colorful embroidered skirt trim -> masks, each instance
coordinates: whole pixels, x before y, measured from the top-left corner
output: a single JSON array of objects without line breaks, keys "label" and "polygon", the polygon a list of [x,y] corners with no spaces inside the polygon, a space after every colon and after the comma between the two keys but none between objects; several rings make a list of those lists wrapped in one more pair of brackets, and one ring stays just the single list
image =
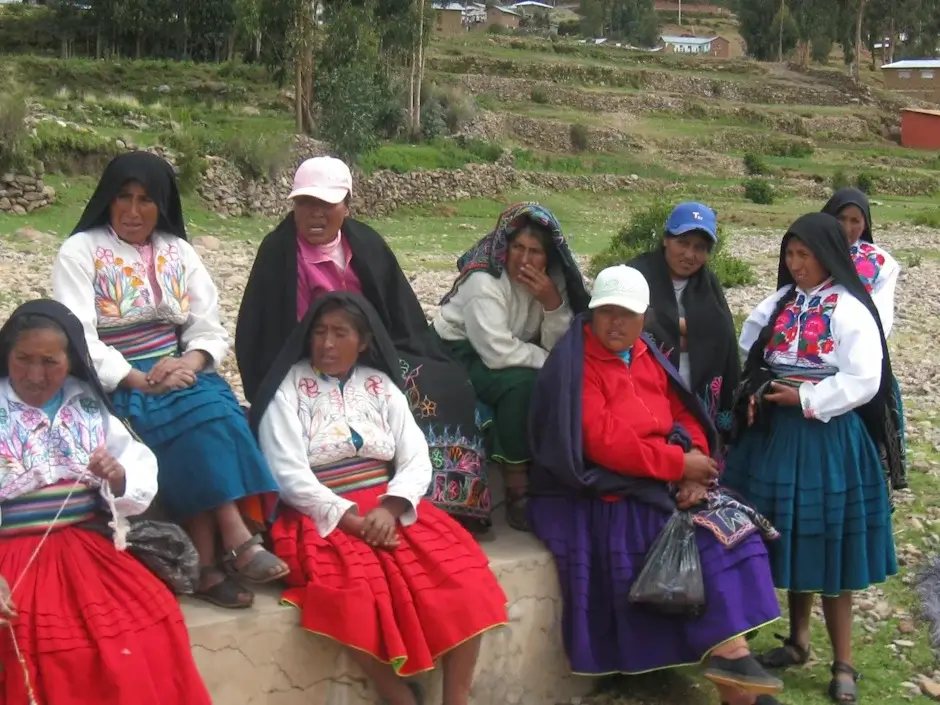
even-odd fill
[{"label": "colorful embroidered skirt trim", "polygon": [[57,529],[87,521],[95,517],[101,508],[100,497],[97,491],[80,483],[62,482],[0,503],[0,536],[6,537],[39,533],[43,533],[54,523]]}]

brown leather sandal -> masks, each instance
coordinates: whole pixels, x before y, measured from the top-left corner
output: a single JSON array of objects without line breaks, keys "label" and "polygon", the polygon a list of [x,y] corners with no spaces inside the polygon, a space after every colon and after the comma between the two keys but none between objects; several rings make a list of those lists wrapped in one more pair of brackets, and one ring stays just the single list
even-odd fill
[{"label": "brown leather sandal", "polygon": [[264,584],[281,579],[289,574],[290,570],[285,562],[265,549],[260,550],[251,557],[245,565],[236,569],[235,562],[240,556],[253,547],[262,545],[263,539],[260,534],[256,534],[247,541],[231,550],[226,552],[223,563],[228,574],[250,583],[257,584]]},{"label": "brown leather sandal", "polygon": [[200,571],[200,587],[193,593],[193,597],[227,609],[245,609],[252,606],[254,599],[254,593],[242,587],[231,577],[221,572],[222,580],[204,589],[201,586],[202,581],[207,575],[218,572],[213,566],[202,566]]}]

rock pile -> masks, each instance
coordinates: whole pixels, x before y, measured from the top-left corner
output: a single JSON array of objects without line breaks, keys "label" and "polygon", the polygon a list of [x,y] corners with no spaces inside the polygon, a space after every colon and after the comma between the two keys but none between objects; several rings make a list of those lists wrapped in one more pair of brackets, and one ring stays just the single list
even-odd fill
[{"label": "rock pile", "polygon": [[8,173],[0,174],[0,212],[23,215],[54,202],[56,198],[55,190],[50,186],[45,185],[42,179],[42,175],[34,169],[29,169],[26,174]]}]

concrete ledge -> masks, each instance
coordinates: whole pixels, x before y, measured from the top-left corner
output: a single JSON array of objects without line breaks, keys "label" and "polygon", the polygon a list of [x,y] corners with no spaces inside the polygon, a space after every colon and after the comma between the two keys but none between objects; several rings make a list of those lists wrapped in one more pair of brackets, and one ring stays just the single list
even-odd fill
[{"label": "concrete ledge", "polygon": [[[255,606],[246,610],[225,610],[188,597],[181,602],[189,630],[194,656],[215,703],[219,705],[375,705],[380,701],[370,684],[337,644],[299,629],[297,610],[279,604],[279,589],[266,588],[257,591]],[[482,545],[508,598],[510,623],[485,635],[471,698],[473,705],[554,705],[588,693],[594,681],[571,675],[561,640],[561,599],[553,559],[536,538],[497,524],[496,539]],[[441,702],[441,674],[440,669],[420,679],[429,691],[428,705]]]}]

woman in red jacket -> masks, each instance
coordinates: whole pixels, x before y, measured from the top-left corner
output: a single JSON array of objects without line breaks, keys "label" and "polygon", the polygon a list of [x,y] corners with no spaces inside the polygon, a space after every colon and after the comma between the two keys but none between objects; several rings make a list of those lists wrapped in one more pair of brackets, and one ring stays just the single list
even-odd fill
[{"label": "woman in red jacket", "polygon": [[[699,400],[682,384],[679,373],[642,332],[650,288],[640,271],[620,264],[598,274],[588,314],[577,317],[569,332],[557,343],[542,369],[532,397],[530,427],[532,455],[529,519],[532,529],[554,554],[564,597],[563,635],[573,672],[589,675],[638,673],[705,662],[706,676],[718,686],[723,702],[735,705],[774,705],[783,682],[767,673],[751,655],[744,635],[780,617],[762,536],[775,539],[776,531],[760,515],[716,488],[716,431]],[[643,567],[646,554],[676,508],[692,511],[707,600],[703,615],[697,620],[659,613],[628,600],[629,590]]]}]

